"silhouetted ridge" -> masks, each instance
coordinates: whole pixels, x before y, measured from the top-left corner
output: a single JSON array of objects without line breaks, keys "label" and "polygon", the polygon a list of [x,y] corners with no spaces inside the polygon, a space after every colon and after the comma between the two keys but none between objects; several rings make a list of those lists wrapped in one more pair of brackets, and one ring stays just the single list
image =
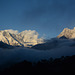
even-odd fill
[{"label": "silhouetted ridge", "polygon": [[48,74],[53,75],[59,74],[60,75],[68,74],[66,75],[70,74],[73,75],[71,74],[75,74],[75,55],[71,56],[65,56],[67,57],[62,56],[61,58],[57,58],[55,59],[51,58],[48,60],[42,60],[37,63],[36,62],[33,66],[31,62],[25,61],[18,63],[7,69],[6,69],[0,73],[2,73],[2,75],[5,74],[14,75],[15,74],[28,75],[32,74],[33,75],[44,75],[42,74],[50,75]]},{"label": "silhouetted ridge", "polygon": [[69,39],[67,37],[63,36],[58,39]]},{"label": "silhouetted ridge", "polygon": [[0,43],[0,48],[9,48],[9,49],[14,47],[12,46],[2,42],[1,40]]}]

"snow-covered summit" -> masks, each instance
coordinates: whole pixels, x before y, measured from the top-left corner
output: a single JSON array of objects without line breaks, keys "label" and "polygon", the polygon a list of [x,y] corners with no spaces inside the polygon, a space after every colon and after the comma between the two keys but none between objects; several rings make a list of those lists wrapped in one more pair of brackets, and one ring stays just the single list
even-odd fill
[{"label": "snow-covered summit", "polygon": [[[38,36],[39,34],[34,30],[28,30],[22,31],[20,34],[17,30],[13,30],[9,29],[10,30],[1,30],[0,33],[0,41],[1,41],[10,45],[17,46],[23,46],[27,47],[33,45],[35,45],[42,42],[44,40],[40,38],[38,40]],[[38,43],[38,41],[39,41],[39,42]]]},{"label": "snow-covered summit", "polygon": [[57,37],[59,38],[63,36],[64,36],[69,39],[74,39],[75,37],[75,27],[72,29],[65,28]]}]

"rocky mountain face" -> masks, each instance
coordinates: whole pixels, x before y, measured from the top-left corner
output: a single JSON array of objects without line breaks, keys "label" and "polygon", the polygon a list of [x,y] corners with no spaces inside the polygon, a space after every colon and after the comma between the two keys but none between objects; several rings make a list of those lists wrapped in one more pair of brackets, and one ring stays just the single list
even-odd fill
[{"label": "rocky mountain face", "polygon": [[2,31],[0,31],[0,41],[1,41],[8,44],[8,45],[17,46],[22,46],[29,47],[33,45],[35,45],[43,42],[43,39],[42,38],[38,39],[38,34],[35,30],[31,31],[32,30],[26,30],[20,33],[14,34],[16,33],[12,33],[12,31],[4,30]]},{"label": "rocky mountain face", "polygon": [[65,28],[57,37],[60,38],[64,36],[66,38],[70,39],[74,39],[75,37],[75,27],[72,29]]}]

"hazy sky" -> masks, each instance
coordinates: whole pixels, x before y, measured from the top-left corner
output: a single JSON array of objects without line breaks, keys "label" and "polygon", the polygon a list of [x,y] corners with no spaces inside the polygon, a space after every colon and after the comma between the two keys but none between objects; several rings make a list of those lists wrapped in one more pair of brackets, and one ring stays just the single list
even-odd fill
[{"label": "hazy sky", "polygon": [[69,28],[73,28],[75,25],[75,0],[0,0],[0,30],[8,29],[12,29],[19,30],[19,32],[23,31],[24,30],[36,30],[40,35],[41,37],[44,33],[46,36],[47,37],[51,37],[49,38],[57,36],[63,29],[67,27]]}]

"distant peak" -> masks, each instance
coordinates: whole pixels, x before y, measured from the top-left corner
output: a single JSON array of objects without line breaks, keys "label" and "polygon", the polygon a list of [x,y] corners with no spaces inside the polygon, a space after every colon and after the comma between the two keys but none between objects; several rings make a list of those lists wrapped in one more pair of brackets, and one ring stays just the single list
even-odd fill
[{"label": "distant peak", "polygon": [[74,39],[75,37],[75,27],[72,29],[64,28],[64,29],[57,37],[59,38],[63,36],[69,39]]},{"label": "distant peak", "polygon": [[75,31],[75,26],[74,29]]}]

